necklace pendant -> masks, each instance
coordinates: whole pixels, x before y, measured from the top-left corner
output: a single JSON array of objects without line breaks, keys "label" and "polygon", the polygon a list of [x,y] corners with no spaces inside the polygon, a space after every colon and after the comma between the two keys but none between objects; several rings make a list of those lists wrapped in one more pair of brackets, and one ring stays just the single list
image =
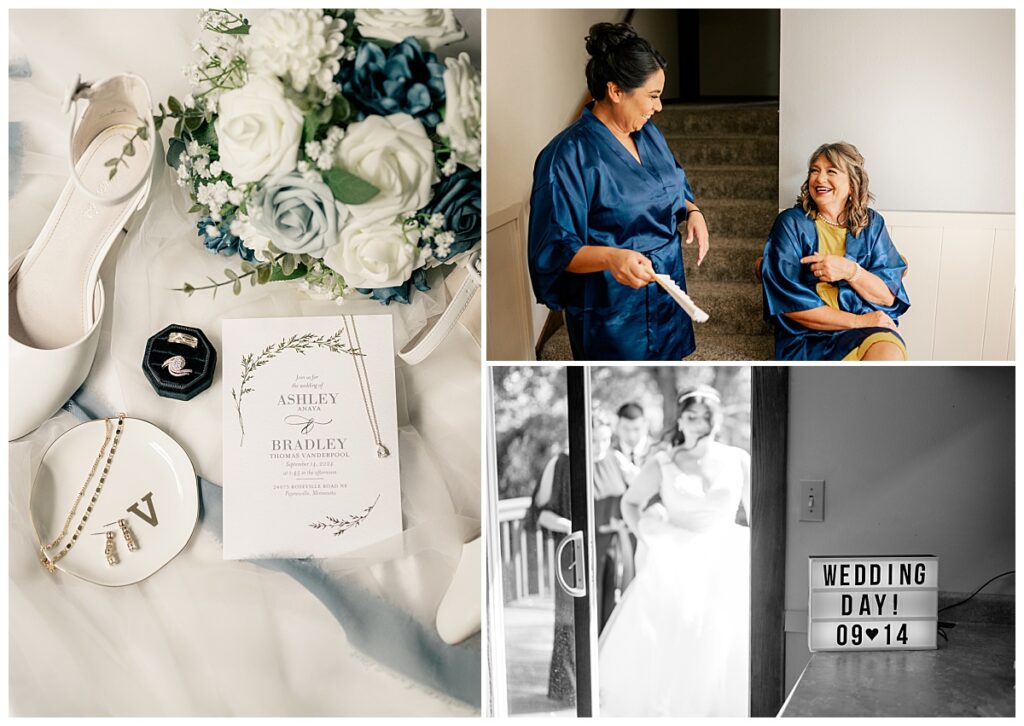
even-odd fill
[{"label": "necklace pendant", "polygon": [[382,459],[390,456],[390,452],[388,448],[382,444],[378,444],[377,449],[377,456]]}]

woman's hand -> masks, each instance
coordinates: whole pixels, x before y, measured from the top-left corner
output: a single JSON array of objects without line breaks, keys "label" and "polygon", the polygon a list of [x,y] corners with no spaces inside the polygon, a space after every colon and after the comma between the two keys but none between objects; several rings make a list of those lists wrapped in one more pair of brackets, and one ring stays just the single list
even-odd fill
[{"label": "woman's hand", "polygon": [[811,273],[820,281],[831,283],[849,279],[854,276],[859,268],[856,262],[847,258],[836,255],[813,254],[800,259],[801,264],[809,264]]},{"label": "woman's hand", "polygon": [[698,246],[698,252],[697,265],[699,266],[705,257],[709,250],[709,233],[703,213],[689,213],[686,218],[687,236],[685,240],[685,244],[689,245],[696,239]]},{"label": "woman's hand", "polygon": [[861,324],[859,327],[869,328],[874,327],[896,330],[896,324],[886,313],[879,311],[872,311],[872,312],[859,315],[858,317]]},{"label": "woman's hand", "polygon": [[633,250],[613,248],[605,248],[608,255],[607,269],[618,283],[637,289],[641,288],[654,281],[655,271],[649,258],[642,254]]}]

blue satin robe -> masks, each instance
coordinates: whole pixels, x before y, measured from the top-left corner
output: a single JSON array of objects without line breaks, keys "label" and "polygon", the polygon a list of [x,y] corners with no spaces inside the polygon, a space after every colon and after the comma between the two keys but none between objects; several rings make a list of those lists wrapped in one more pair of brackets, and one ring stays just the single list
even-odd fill
[{"label": "blue satin robe", "polygon": [[[786,317],[783,313],[803,311],[826,305],[816,291],[818,281],[801,259],[818,251],[818,239],[815,224],[800,208],[794,207],[779,213],[766,242],[762,269],[765,318],[775,325],[775,357],[779,360],[841,360],[872,333],[893,332],[887,328],[866,328],[836,331],[813,331]],[[895,321],[909,308],[910,302],[902,281],[906,266],[890,239],[881,215],[870,208],[868,224],[857,238],[847,232],[845,257],[856,261],[866,270],[881,278],[896,298],[891,306],[883,306],[865,301],[846,281],[837,282],[839,309],[855,314],[883,311]]]},{"label": "blue satin robe", "polygon": [[579,119],[550,142],[536,160],[531,201],[528,250],[532,285],[538,301],[552,309],[563,309],[575,360],[680,360],[695,350],[691,319],[656,283],[637,290],[616,282],[610,272],[572,273],[565,269],[583,244],[636,250],[650,258],[656,273],[667,273],[685,290],[679,223],[686,218],[686,200],[694,200],[690,186],[661,132],[650,122],[633,135],[643,164],[638,162],[587,107]]}]

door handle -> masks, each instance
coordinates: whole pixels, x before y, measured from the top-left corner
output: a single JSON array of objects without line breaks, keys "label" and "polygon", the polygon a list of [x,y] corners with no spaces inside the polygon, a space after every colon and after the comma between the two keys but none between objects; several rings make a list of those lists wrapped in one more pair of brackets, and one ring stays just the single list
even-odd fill
[{"label": "door handle", "polygon": [[[582,561],[581,557],[583,545],[583,531],[576,531],[562,539],[556,550],[554,563],[556,579],[561,588],[572,597],[584,597],[586,593],[586,581],[584,569],[581,565]],[[566,581],[562,569],[562,553],[569,544],[573,545],[572,555],[573,559],[569,569],[573,570],[574,584],[570,585]]]}]

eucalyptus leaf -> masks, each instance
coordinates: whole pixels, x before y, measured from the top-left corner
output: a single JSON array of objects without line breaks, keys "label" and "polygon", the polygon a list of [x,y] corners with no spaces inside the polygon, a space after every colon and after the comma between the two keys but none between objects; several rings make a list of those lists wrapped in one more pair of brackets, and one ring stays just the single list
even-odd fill
[{"label": "eucalyptus leaf", "polygon": [[116,158],[112,158],[104,162],[104,166],[110,167],[114,167],[118,165],[119,161],[120,160]]},{"label": "eucalyptus leaf", "polygon": [[196,202],[188,211],[188,213],[191,214],[202,212],[205,210],[205,206]]},{"label": "eucalyptus leaf", "polygon": [[168,99],[168,108],[171,114],[179,114],[183,112],[183,107],[180,101],[174,96],[170,96]]},{"label": "eucalyptus leaf", "polygon": [[116,174],[117,170],[116,166],[111,168],[109,173],[108,176],[108,180],[112,180]]},{"label": "eucalyptus leaf", "polygon": [[270,278],[271,281],[281,281],[297,279],[303,277],[307,274],[307,268],[303,265],[299,265],[294,269],[292,273],[287,275],[282,272],[279,266],[275,265],[274,268],[273,273]]},{"label": "eucalyptus leaf", "polygon": [[322,177],[336,199],[344,204],[362,204],[371,200],[379,193],[379,189],[371,184],[343,169],[335,168],[322,172]]},{"label": "eucalyptus leaf", "polygon": [[216,148],[218,144],[218,140],[215,128],[213,123],[204,122],[194,130],[193,137],[200,144]]},{"label": "eucalyptus leaf", "polygon": [[133,142],[128,142],[123,149],[123,155],[126,156],[131,157],[135,155],[135,150]]},{"label": "eucalyptus leaf", "polygon": [[234,296],[240,295],[242,289],[242,285],[241,280],[235,278],[232,288]]},{"label": "eucalyptus leaf", "polygon": [[229,268],[225,268],[224,273],[229,279],[233,280],[237,280],[238,278],[237,274],[233,270]]},{"label": "eucalyptus leaf", "polygon": [[140,139],[144,140],[148,140],[148,130],[146,126],[142,126],[137,128],[137,134]]},{"label": "eucalyptus leaf", "polygon": [[255,278],[256,277],[259,284],[265,284],[270,282],[273,270],[273,265],[261,265]]},{"label": "eucalyptus leaf", "polygon": [[250,273],[255,269],[253,265],[249,262],[243,259],[240,264],[241,271],[244,273]]},{"label": "eucalyptus leaf", "polygon": [[178,118],[173,131],[173,137],[182,137],[183,125],[183,118]]},{"label": "eucalyptus leaf", "polygon": [[200,128],[203,123],[202,116],[188,115],[184,117],[185,125],[187,131],[194,132]]},{"label": "eucalyptus leaf", "polygon": [[184,142],[177,138],[172,138],[168,144],[167,159],[168,166],[174,169],[178,168],[180,161],[180,156],[183,151],[185,151],[185,146]]},{"label": "eucalyptus leaf", "polygon": [[295,258],[291,255],[285,255],[281,259],[279,264],[282,272],[286,276],[291,274],[295,271],[296,263]]}]

